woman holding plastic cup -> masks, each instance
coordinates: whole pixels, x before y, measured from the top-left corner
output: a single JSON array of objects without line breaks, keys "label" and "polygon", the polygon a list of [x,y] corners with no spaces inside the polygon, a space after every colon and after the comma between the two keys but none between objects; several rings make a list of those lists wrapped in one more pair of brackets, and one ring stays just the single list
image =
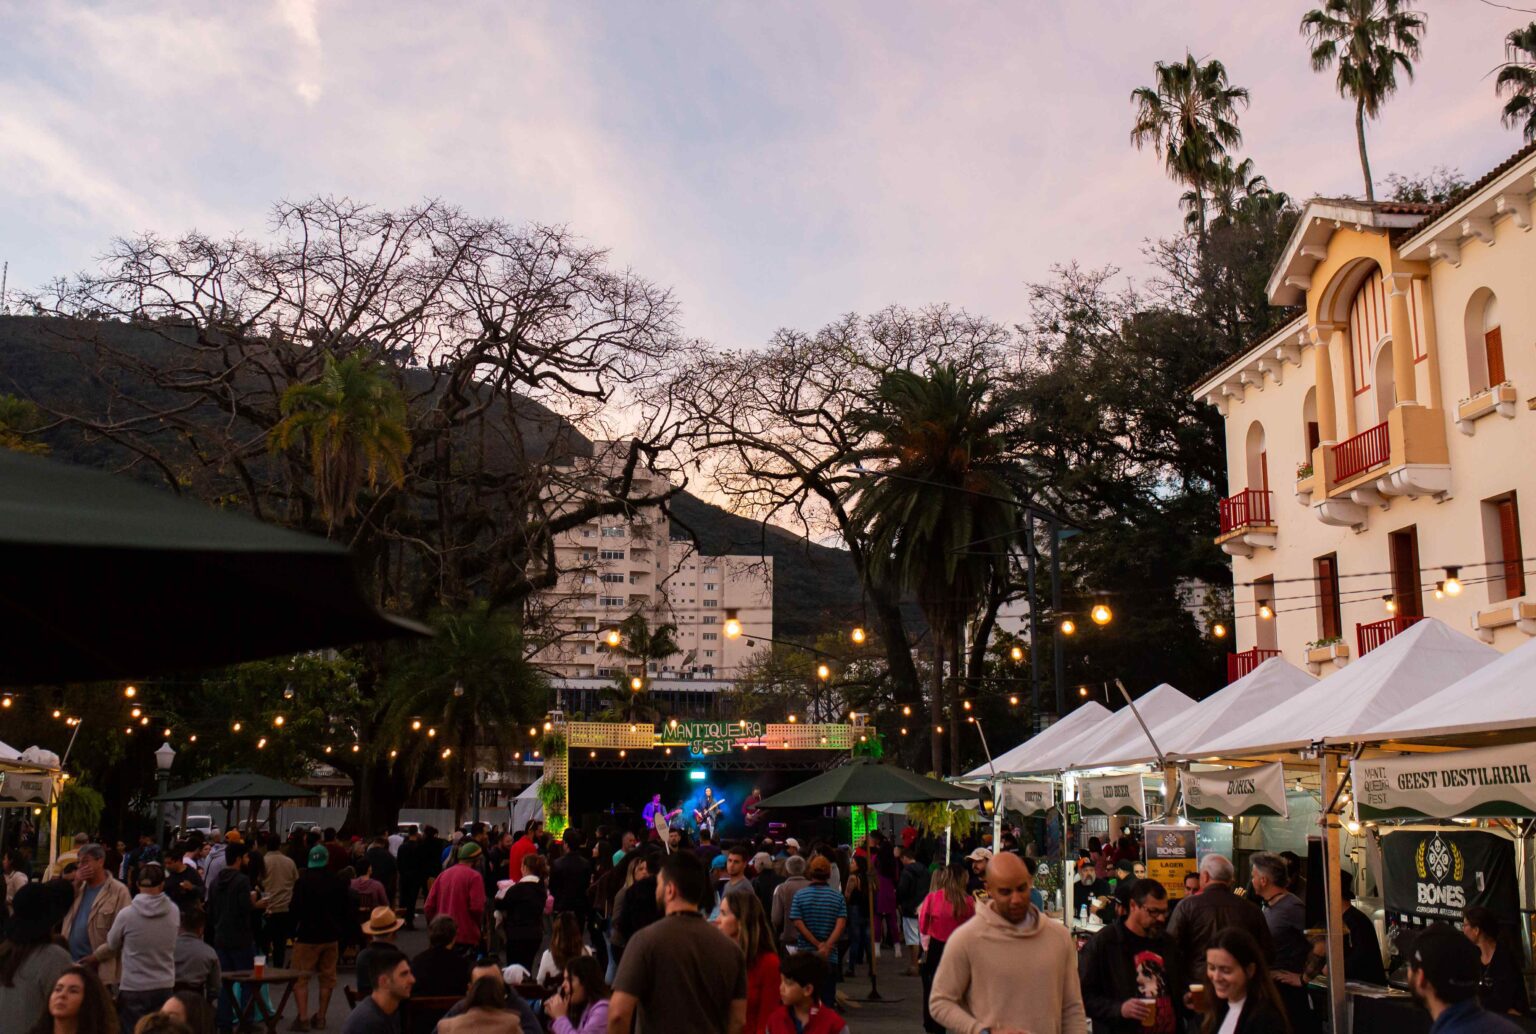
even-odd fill
[{"label": "woman holding plastic cup", "polygon": [[1204,1005],[1201,1034],[1290,1034],[1289,1022],[1261,951],[1254,939],[1243,930],[1234,928],[1219,933],[1206,950],[1206,985],[1192,984],[1189,989],[1191,1005]]}]

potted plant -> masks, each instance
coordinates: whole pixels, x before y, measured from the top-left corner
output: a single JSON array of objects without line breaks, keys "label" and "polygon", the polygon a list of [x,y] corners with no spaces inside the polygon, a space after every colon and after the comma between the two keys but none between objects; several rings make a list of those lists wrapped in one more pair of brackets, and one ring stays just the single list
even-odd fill
[{"label": "potted plant", "polygon": [[1348,644],[1341,635],[1321,638],[1306,644],[1306,660],[1309,665],[1318,666],[1326,663],[1347,661],[1350,655]]}]

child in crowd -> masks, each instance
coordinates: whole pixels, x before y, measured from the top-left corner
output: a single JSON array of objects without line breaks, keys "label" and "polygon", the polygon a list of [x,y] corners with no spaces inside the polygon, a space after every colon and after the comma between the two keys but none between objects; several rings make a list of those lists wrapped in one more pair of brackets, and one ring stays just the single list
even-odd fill
[{"label": "child in crowd", "polygon": [[802,952],[789,955],[782,961],[780,977],[780,998],[783,1005],[768,1019],[767,1034],[840,1034],[849,1028],[837,1012],[820,1004],[818,990],[828,977],[827,962],[814,952]]}]

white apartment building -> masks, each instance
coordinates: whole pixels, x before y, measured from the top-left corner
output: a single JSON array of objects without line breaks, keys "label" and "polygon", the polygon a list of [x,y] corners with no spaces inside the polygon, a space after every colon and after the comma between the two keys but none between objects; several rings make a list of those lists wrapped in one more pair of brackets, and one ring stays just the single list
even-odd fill
[{"label": "white apartment building", "polygon": [[1506,651],[1536,634],[1536,593],[1528,594],[1523,524],[1536,506],[1536,296],[1530,285],[1536,262],[1531,206],[1536,184],[1536,147],[1527,147],[1492,171],[1449,206],[1315,199],[1308,203],[1268,286],[1270,302],[1302,309],[1295,319],[1208,378],[1195,395],[1219,408],[1225,420],[1229,483],[1218,542],[1232,557],[1236,619],[1229,675],[1235,678],[1276,653],[1323,675],[1380,644],[1422,616],[1432,616]]},{"label": "white apartment building", "polygon": [[[567,679],[607,678],[622,673],[671,678],[730,679],[773,635],[773,569],[771,556],[701,556],[685,537],[674,538],[669,519],[657,508],[648,508],[631,518],[616,516],[591,521],[561,535],[555,545],[561,576],[557,587],[537,601],[543,626],[556,640],[533,659],[552,674]],[[605,634],[636,612],[644,615],[652,628],[662,624],[675,624],[679,652],[666,660],[650,663],[642,674],[639,664],[610,649]],[[727,638],[723,626],[729,612],[742,624],[740,637]],[[636,477],[637,491],[653,491],[653,473]],[[598,442],[599,458],[608,446]]]}]

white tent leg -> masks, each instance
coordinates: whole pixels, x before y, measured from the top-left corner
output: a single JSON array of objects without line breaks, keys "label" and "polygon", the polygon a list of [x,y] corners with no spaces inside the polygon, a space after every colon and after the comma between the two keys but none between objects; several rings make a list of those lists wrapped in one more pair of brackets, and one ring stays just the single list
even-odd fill
[{"label": "white tent leg", "polygon": [[[1349,1034],[1349,1015],[1343,949],[1344,905],[1340,888],[1342,866],[1339,816],[1335,808],[1325,810],[1319,820],[1322,826],[1324,891],[1326,898],[1327,962],[1331,1025],[1332,1034]],[[1329,801],[1336,802],[1341,778],[1338,754],[1323,752],[1321,757],[1322,797],[1325,807]]]}]

